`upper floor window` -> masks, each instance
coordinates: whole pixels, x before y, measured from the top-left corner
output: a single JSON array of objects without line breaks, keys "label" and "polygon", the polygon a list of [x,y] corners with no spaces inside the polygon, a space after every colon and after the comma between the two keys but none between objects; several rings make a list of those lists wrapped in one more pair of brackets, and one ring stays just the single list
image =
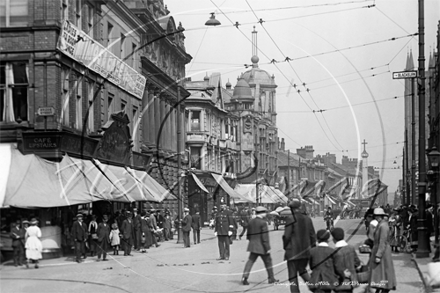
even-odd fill
[{"label": "upper floor window", "polygon": [[93,7],[89,5],[85,5],[85,13],[84,17],[86,18],[85,23],[87,24],[87,28],[83,28],[88,35],[92,38],[94,37],[94,32],[93,28],[94,24],[93,22],[94,14],[94,7]]},{"label": "upper floor window", "polygon": [[199,131],[201,130],[200,125],[200,111],[192,111],[191,120],[191,131]]},{"label": "upper floor window", "polygon": [[16,121],[19,122],[28,120],[28,102],[27,98],[28,94],[28,64],[25,62],[13,62],[9,63],[1,63],[0,68],[0,121],[8,122],[12,122]]},{"label": "upper floor window", "polygon": [[82,29],[81,17],[82,11],[82,5],[81,0],[76,0],[75,13],[75,25],[79,28],[77,29]]},{"label": "upper floor window", "polygon": [[29,0],[0,0],[0,27],[19,27],[28,25],[28,4]]}]

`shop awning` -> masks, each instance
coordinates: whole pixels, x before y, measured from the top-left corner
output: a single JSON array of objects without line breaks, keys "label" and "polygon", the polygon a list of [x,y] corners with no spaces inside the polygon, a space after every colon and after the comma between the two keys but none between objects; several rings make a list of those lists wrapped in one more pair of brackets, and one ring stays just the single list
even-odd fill
[{"label": "shop awning", "polygon": [[199,187],[199,188],[203,190],[204,192],[209,193],[209,191],[207,189],[195,174],[191,173],[192,176],[195,182]]},{"label": "shop awning", "polygon": [[326,197],[332,204],[336,204],[336,203],[332,198],[331,200],[330,196],[326,195]]},{"label": "shop awning", "polygon": [[232,189],[222,176],[214,173],[211,173],[211,174],[216,181],[227,194],[232,198],[239,201],[242,200],[248,202],[252,201],[238,193],[233,189]]},{"label": "shop awning", "polygon": [[24,155],[12,145],[8,144],[0,144],[1,185],[0,202],[1,206],[10,206],[27,208],[63,206],[78,204],[98,200],[94,195],[85,195],[81,190],[81,184],[77,183],[69,187],[68,183],[71,178],[57,172],[60,168],[59,163],[50,162],[32,154],[28,155]]},{"label": "shop awning", "polygon": [[[281,199],[286,196],[278,194],[275,189],[266,185],[259,185],[259,203],[270,203],[283,202]],[[236,184],[235,191],[243,197],[247,199],[248,202],[256,203],[257,191],[257,184]],[[244,202],[246,201],[241,201]]]},{"label": "shop awning", "polygon": [[288,198],[278,189],[271,186],[266,186],[266,192],[271,196],[274,201],[274,202],[285,203],[285,205],[288,201]]},{"label": "shop awning", "polygon": [[60,163],[48,161],[35,155],[24,155],[12,144],[0,144],[0,207],[11,206],[27,208],[48,207],[56,207],[88,203],[102,200],[126,202],[141,201],[151,201],[158,202],[175,197],[144,171],[135,170],[127,167],[122,167],[104,164],[96,160],[83,160],[70,157],[66,154]]}]

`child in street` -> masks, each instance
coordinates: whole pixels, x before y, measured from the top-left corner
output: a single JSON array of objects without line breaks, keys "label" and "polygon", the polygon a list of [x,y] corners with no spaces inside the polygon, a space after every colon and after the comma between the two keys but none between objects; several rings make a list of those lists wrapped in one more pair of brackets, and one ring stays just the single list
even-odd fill
[{"label": "child in street", "polygon": [[120,242],[120,232],[116,223],[113,223],[112,225],[112,229],[109,236],[111,245],[113,248],[113,255],[118,255],[119,248]]},{"label": "child in street", "polygon": [[318,231],[316,237],[319,244],[315,247],[311,248],[310,252],[309,265],[312,272],[310,280],[308,284],[311,291],[317,293],[330,293],[338,282],[338,279],[335,270],[334,257],[335,251],[333,248],[329,247],[328,243],[330,236],[330,231],[322,229]]}]

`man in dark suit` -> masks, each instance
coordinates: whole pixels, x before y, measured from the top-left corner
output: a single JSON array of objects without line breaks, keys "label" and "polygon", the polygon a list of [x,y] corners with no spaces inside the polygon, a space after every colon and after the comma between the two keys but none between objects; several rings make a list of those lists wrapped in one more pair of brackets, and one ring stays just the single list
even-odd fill
[{"label": "man in dark suit", "polygon": [[283,245],[285,252],[285,260],[287,260],[288,272],[291,292],[299,292],[298,273],[306,282],[310,277],[307,272],[306,268],[310,254],[310,249],[316,245],[316,239],[315,230],[311,219],[300,211],[301,203],[298,199],[293,199],[289,204],[292,214],[286,218],[285,231],[283,238]]},{"label": "man in dark suit", "polygon": [[189,210],[188,208],[184,208],[184,217],[182,221],[182,228],[184,244],[184,247],[190,247],[190,236],[189,236],[191,229],[192,222],[192,218],[190,214],[189,216]]},{"label": "man in dark suit", "polygon": [[20,227],[21,223],[20,224],[20,220],[17,220],[14,227],[11,229],[10,236],[12,239],[13,257],[15,266],[21,266],[23,262],[24,258],[25,235],[26,232],[25,229]]},{"label": "man in dark suit", "polygon": [[133,242],[134,227],[132,218],[132,214],[129,210],[126,213],[127,218],[123,221],[122,226],[122,233],[123,237],[122,242],[124,242],[124,256],[132,256],[131,253]]},{"label": "man in dark suit", "polygon": [[74,241],[75,245],[76,258],[76,262],[80,263],[82,261],[81,259],[81,255],[84,255],[84,259],[86,258],[85,245],[86,242],[88,238],[88,232],[86,224],[83,221],[83,215],[80,213],[76,216],[77,220],[73,223],[72,230],[72,237]]},{"label": "man in dark suit", "polygon": [[216,214],[214,230],[214,234],[218,239],[218,244],[219,248],[220,256],[217,260],[229,260],[230,252],[230,241],[229,237],[232,235],[232,231],[234,227],[233,224],[233,220],[231,215],[226,209],[226,204],[221,204],[220,211]]},{"label": "man in dark suit", "polygon": [[274,283],[279,281],[275,280],[273,271],[271,255],[270,254],[270,244],[268,226],[267,222],[264,218],[266,217],[267,210],[265,207],[259,206],[256,210],[256,218],[252,219],[249,223],[248,227],[247,238],[249,242],[247,250],[250,252],[249,258],[245,266],[242,279],[242,285],[249,285],[247,280],[250,274],[252,267],[256,260],[260,256],[263,261],[268,274],[268,280],[269,284]]},{"label": "man in dark suit", "polygon": [[200,243],[200,231],[202,227],[201,222],[201,218],[198,210],[197,209],[195,213],[192,217],[192,224],[193,232],[194,244]]},{"label": "man in dark suit", "polygon": [[138,215],[138,211],[137,208],[134,208],[133,211],[133,227],[134,231],[133,235],[134,249],[136,250],[140,250],[141,246],[141,217],[139,213]]},{"label": "man in dark suit", "polygon": [[104,214],[103,218],[103,222],[98,225],[97,232],[98,239],[97,240],[98,246],[98,250],[97,257],[98,257],[97,261],[100,261],[101,257],[101,253],[103,256],[103,261],[107,261],[106,256],[107,256],[107,252],[109,245],[110,227],[108,223],[108,216]]}]

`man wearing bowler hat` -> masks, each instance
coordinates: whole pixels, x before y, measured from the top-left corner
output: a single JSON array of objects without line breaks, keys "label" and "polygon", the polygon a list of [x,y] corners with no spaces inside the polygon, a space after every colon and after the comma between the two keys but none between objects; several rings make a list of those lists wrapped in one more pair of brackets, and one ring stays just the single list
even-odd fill
[{"label": "man wearing bowler hat", "polygon": [[124,256],[132,256],[131,251],[133,244],[134,225],[133,222],[132,218],[132,214],[129,210],[126,213],[127,218],[123,221],[122,226],[122,231],[124,246]]},{"label": "man wearing bowler hat", "polygon": [[72,237],[75,243],[76,262],[81,263],[81,255],[84,255],[84,260],[86,257],[85,244],[88,238],[87,226],[86,225],[83,221],[83,215],[80,213],[76,215],[77,220],[73,223],[72,230]]},{"label": "man wearing bowler hat", "polygon": [[98,251],[97,255],[98,259],[96,260],[100,261],[101,257],[102,254],[103,256],[103,261],[107,261],[106,256],[107,256],[107,252],[109,245],[110,239],[110,226],[108,223],[108,217],[107,215],[103,215],[103,222],[98,225],[97,232],[98,240],[97,238],[98,247]]},{"label": "man wearing bowler hat", "polygon": [[289,282],[290,282],[290,292],[299,292],[298,275],[301,276],[304,281],[308,281],[310,278],[306,269],[310,255],[310,249],[316,245],[316,239],[315,230],[311,219],[300,211],[301,203],[299,199],[293,199],[289,204],[292,213],[286,218],[285,231],[283,238],[283,247],[285,251],[285,256],[284,258],[287,262]]},{"label": "man wearing bowler hat", "polygon": [[217,260],[229,260],[230,252],[230,241],[228,237],[232,235],[232,231],[234,227],[234,223],[231,215],[226,209],[226,204],[222,203],[220,207],[220,211],[216,215],[214,229],[214,234],[218,239],[218,244],[219,248],[220,256]]},{"label": "man wearing bowler hat", "polygon": [[249,242],[247,250],[250,252],[249,258],[245,266],[242,279],[242,285],[249,285],[248,278],[253,265],[258,257],[261,257],[263,261],[268,274],[268,280],[269,284],[274,283],[279,281],[275,280],[273,271],[271,255],[270,254],[270,244],[268,226],[267,221],[263,218],[265,218],[268,210],[264,207],[260,206],[256,208],[256,217],[249,222],[247,234],[247,238]]}]

